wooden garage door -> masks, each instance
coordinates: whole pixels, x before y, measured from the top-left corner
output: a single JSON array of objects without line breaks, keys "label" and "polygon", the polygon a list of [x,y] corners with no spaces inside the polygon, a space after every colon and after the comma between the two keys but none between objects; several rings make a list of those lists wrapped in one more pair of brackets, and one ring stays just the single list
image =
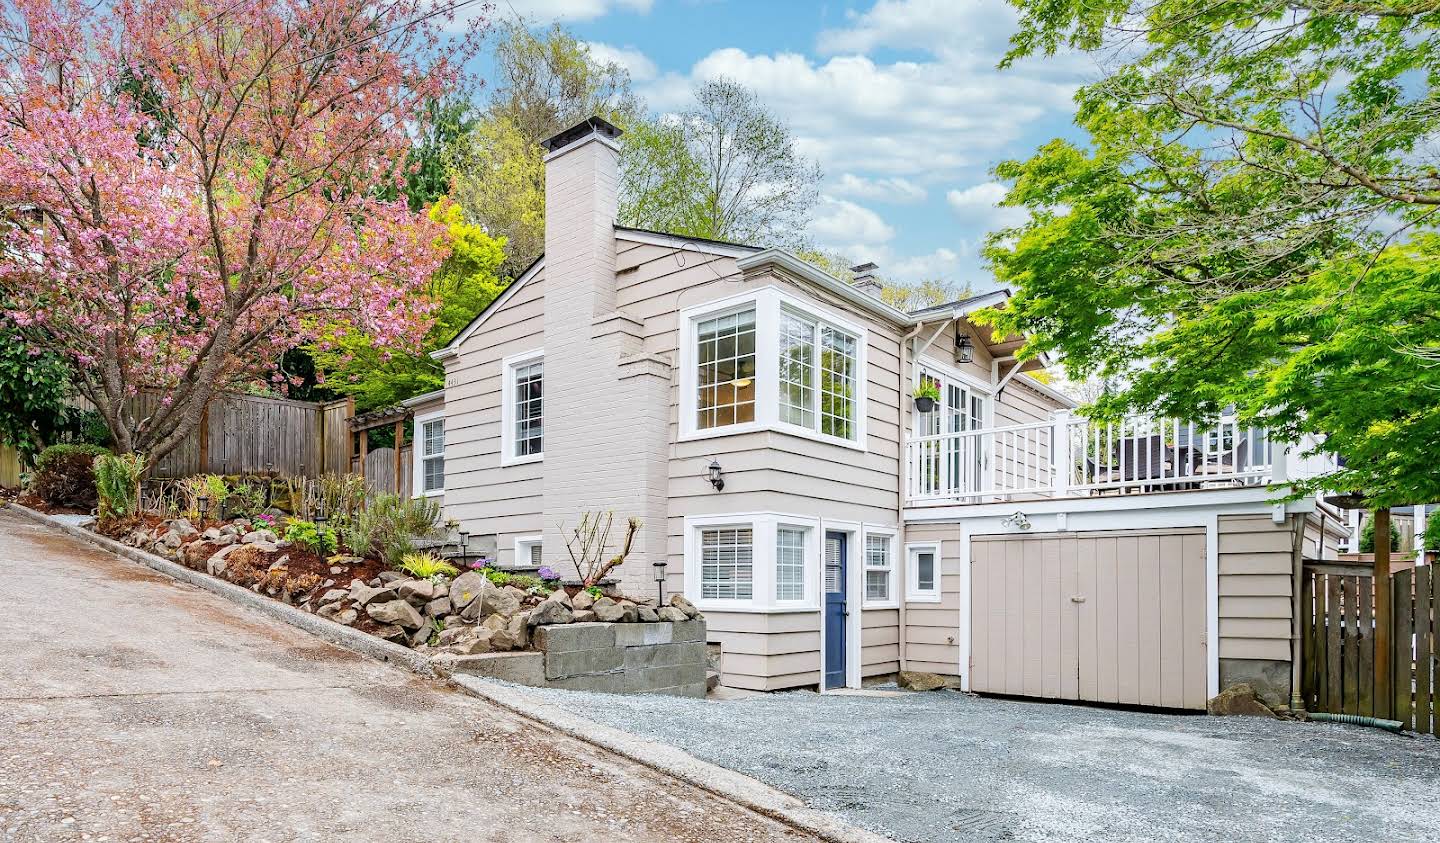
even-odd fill
[{"label": "wooden garage door", "polygon": [[971,689],[979,692],[1177,708],[1204,708],[1206,700],[1205,537],[1202,530],[1133,532],[1069,533],[1027,537],[976,537],[972,540]]}]

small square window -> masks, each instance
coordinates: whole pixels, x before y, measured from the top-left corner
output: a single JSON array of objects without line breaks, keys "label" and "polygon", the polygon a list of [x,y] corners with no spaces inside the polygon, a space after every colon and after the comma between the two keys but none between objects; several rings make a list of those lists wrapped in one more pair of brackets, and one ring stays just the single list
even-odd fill
[{"label": "small square window", "polygon": [[907,545],[907,599],[925,602],[935,602],[940,600],[941,592],[940,550],[937,544],[921,544]]}]

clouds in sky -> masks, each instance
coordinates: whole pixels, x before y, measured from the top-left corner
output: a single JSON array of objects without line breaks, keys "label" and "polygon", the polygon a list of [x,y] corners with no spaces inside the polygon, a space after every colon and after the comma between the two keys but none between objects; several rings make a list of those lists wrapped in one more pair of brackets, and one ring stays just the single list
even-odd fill
[{"label": "clouds in sky", "polygon": [[497,13],[507,14],[512,10],[528,20],[548,21],[555,20],[572,22],[593,20],[615,11],[649,12],[655,0],[504,0],[497,4]]},{"label": "clouds in sky", "polygon": [[[1023,210],[995,208],[1005,189],[990,179],[989,170],[997,161],[1030,153],[1021,143],[1043,123],[1064,123],[1073,111],[1073,96],[1082,80],[1075,64],[1064,57],[1021,65],[1003,72],[996,69],[1016,24],[1015,11],[1003,0],[879,0],[867,9],[848,11],[839,25],[815,33],[813,52],[762,52],[741,43],[712,50],[685,68],[661,70],[639,50],[592,43],[596,55],[629,67],[637,89],[658,112],[675,111],[689,106],[694,82],[719,76],[734,79],[754,89],[765,104],[790,125],[800,151],[823,167],[822,200],[810,231],[818,246],[861,260],[875,260],[887,274],[907,280],[929,277],[973,278],[979,274],[978,247],[988,231],[1024,220]],[[563,0],[566,6],[606,5],[600,0]]]}]

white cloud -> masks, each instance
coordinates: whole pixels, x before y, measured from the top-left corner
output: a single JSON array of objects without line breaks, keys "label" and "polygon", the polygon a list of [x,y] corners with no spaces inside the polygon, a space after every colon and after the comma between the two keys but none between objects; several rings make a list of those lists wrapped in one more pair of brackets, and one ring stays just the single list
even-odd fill
[{"label": "white cloud", "polygon": [[822,194],[807,231],[821,249],[838,253],[856,261],[878,260],[889,256],[888,242],[894,238],[895,230],[872,210],[850,201]]},{"label": "white cloud", "polygon": [[508,0],[497,8],[497,13],[507,13],[512,9],[526,20],[547,23],[553,20],[574,21],[587,21],[602,17],[616,10],[622,10],[647,14],[653,6],[653,0]]},{"label": "white cloud", "polygon": [[630,47],[618,47],[600,42],[585,42],[591,56],[599,64],[616,64],[626,69],[634,82],[642,82],[654,79],[658,74],[658,69],[655,63],[640,50]]},{"label": "white cloud", "polygon": [[925,201],[928,192],[921,186],[905,178],[898,177],[870,179],[850,173],[845,173],[829,188],[833,193],[858,198],[900,204],[906,204]]},{"label": "white cloud", "polygon": [[1018,18],[1013,8],[1004,0],[879,0],[866,12],[847,11],[847,27],[821,31],[817,44],[822,53],[867,53],[878,48],[921,49],[937,54],[985,56],[992,65],[1004,50]]},{"label": "white cloud", "polygon": [[962,189],[949,190],[945,200],[961,220],[980,225],[991,231],[1020,225],[1028,219],[1028,209],[1015,207],[1000,207],[999,203],[1006,197],[1008,190],[1004,185],[997,182],[987,182]]}]

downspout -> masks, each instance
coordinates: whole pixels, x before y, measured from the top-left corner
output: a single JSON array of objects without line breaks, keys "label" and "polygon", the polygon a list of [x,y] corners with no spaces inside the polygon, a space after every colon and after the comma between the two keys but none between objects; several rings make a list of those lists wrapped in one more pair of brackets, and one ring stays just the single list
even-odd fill
[{"label": "downspout", "polygon": [[[1304,712],[1304,702],[1301,690],[1303,663],[1302,627],[1303,571],[1303,546],[1306,523],[1308,516],[1304,514],[1293,514],[1295,526],[1292,530],[1292,637],[1291,646],[1292,660],[1291,679],[1292,689],[1289,705],[1290,711],[1297,714]],[[1322,515],[1321,530],[1321,545],[1323,556],[1324,524]]]},{"label": "downspout", "polygon": [[898,641],[900,671],[907,671],[907,601],[905,597],[905,577],[902,565],[905,559],[906,524],[904,516],[905,491],[908,486],[908,433],[905,384],[910,365],[911,344],[921,331],[925,323],[917,322],[916,327],[902,338],[900,345],[901,361],[898,384],[900,441],[897,499],[897,518],[898,551],[894,565],[897,594],[899,632]]}]

